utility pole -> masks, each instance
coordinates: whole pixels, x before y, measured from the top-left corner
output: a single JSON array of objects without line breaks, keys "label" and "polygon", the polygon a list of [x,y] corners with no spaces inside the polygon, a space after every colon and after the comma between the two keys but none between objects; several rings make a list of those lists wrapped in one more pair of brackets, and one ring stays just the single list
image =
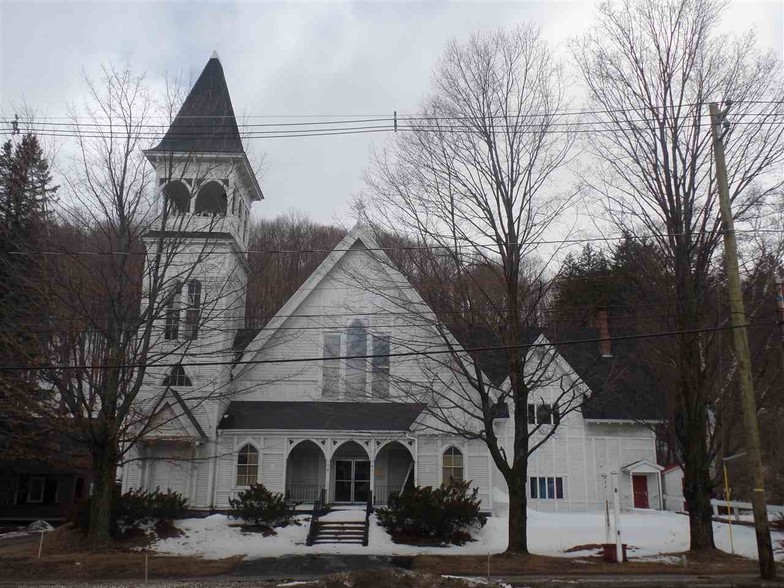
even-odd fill
[{"label": "utility pole", "polygon": [[746,449],[752,482],[752,504],[761,577],[767,580],[775,580],[775,564],[768,520],[755,395],[750,366],[750,357],[738,262],[737,246],[731,209],[723,141],[722,128],[730,126],[724,120],[727,111],[720,112],[717,103],[709,104],[714,154],[725,249],[725,260],[729,292],[731,320],[738,371]]}]

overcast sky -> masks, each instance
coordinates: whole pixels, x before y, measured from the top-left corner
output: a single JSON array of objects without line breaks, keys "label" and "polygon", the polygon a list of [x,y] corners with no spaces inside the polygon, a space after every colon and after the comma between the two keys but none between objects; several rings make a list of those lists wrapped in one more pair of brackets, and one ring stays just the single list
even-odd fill
[{"label": "overcast sky", "polygon": [[[538,24],[547,38],[560,46],[591,23],[594,3],[590,0],[569,2],[447,3],[360,2],[356,3],[188,2],[18,2],[0,0],[0,113],[12,114],[22,101],[48,116],[63,116],[67,101],[78,102],[83,92],[82,72],[93,73],[102,63],[130,64],[134,71],[145,72],[152,83],[159,84],[168,71],[195,80],[214,49],[220,54],[236,113],[255,117],[248,122],[270,122],[263,117],[375,115],[414,111],[429,89],[431,69],[449,39],[465,39],[472,31],[497,29],[528,21]],[[251,151],[265,157],[265,172],[260,181],[267,200],[255,206],[254,214],[269,217],[296,209],[321,222],[348,222],[349,201],[363,186],[362,177],[372,146],[382,147],[385,135],[365,135],[252,140]],[[725,14],[724,29],[741,31],[754,27],[762,46],[784,56],[784,0],[735,0]]]}]

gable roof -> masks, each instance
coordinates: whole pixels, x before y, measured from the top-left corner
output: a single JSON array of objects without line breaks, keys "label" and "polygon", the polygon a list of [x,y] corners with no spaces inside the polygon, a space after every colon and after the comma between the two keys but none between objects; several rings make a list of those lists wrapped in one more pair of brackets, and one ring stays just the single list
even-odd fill
[{"label": "gable roof", "polygon": [[[365,250],[380,262],[390,278],[392,284],[400,284],[409,304],[409,308],[414,309],[423,317],[427,317],[432,325],[440,324],[432,310],[406,279],[396,268],[393,262],[379,246],[367,228],[358,222],[316,269],[278,311],[274,317],[261,329],[254,334],[248,333],[236,337],[234,343],[238,361],[242,359],[251,358],[264,348],[266,344],[289,317],[293,316],[298,308],[312,291],[316,288],[350,251]],[[458,350],[462,350],[461,345],[448,330],[444,328],[444,334],[451,339],[452,345]],[[239,369],[246,369],[246,364]],[[248,343],[247,338],[252,338]]]},{"label": "gable roof", "polygon": [[242,144],[222,66],[217,54],[213,53],[188,95],[162,141],[151,152],[211,153],[245,154]]},{"label": "gable roof", "polygon": [[557,345],[558,351],[591,390],[592,395],[582,408],[584,418],[590,420],[631,421],[655,421],[664,418],[664,405],[662,395],[655,376],[638,354],[635,340],[612,339],[612,356],[603,356],[598,343],[599,331],[593,327],[571,327],[568,331],[560,334],[558,339],[584,342]]},{"label": "gable roof", "polygon": [[[571,328],[557,335],[538,328],[526,329],[520,337],[519,345],[523,346],[543,342],[556,341],[554,347],[560,356],[591,391],[591,395],[582,408],[583,417],[590,420],[629,421],[651,421],[663,418],[662,404],[655,377],[633,352],[635,342],[627,340],[613,340],[613,355],[608,357],[602,355],[598,342],[599,334],[596,328]],[[504,350],[470,351],[477,365],[491,380],[494,385],[500,386],[509,375],[508,353]],[[500,331],[482,326],[452,330],[465,349],[493,347],[502,345]],[[529,349],[522,346],[518,352],[525,354]],[[563,341],[586,341],[582,343],[557,343]]]},{"label": "gable roof", "polygon": [[424,409],[423,405],[410,403],[348,402],[274,401],[232,401],[218,426],[222,430],[271,429],[298,430],[335,430],[408,431]]},{"label": "gable roof", "polygon": [[[203,442],[208,441],[208,437],[188,406],[187,405],[180,394],[173,388],[169,387],[159,398],[152,412],[153,417],[162,412],[168,405],[171,409],[173,404],[179,407],[179,414],[174,413],[174,420],[180,423],[185,431]],[[155,430],[148,432],[148,436],[156,437]],[[174,399],[174,403],[167,401],[169,395]]]}]

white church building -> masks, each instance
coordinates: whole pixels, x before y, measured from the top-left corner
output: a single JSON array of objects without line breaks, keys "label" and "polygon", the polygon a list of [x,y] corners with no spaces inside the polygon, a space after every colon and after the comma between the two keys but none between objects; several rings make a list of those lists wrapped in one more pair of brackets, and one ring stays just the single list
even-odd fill
[{"label": "white church building", "polygon": [[[443,358],[444,342],[431,311],[362,226],[354,227],[263,329],[245,329],[245,300],[248,277],[247,234],[251,205],[264,199],[243,148],[221,64],[215,55],[208,62],[160,145],[145,153],[157,172],[162,206],[172,213],[164,229],[147,237],[148,252],[172,242],[180,244],[170,270],[182,272],[169,299],[155,348],[171,352],[149,370],[139,401],[139,414],[152,415],[151,424],[123,469],[122,488],[173,489],[186,496],[193,510],[226,510],[231,496],[257,481],[297,502],[312,502],[323,492],[328,503],[384,503],[390,494],[410,485],[436,486],[452,478],[472,481],[486,511],[498,511],[506,506],[505,483],[483,442],[447,431],[432,415],[437,411],[452,411],[454,420],[469,418],[458,407],[467,400],[458,397],[450,407],[441,406],[453,384],[464,390]],[[539,411],[535,406],[553,407],[557,384],[534,391],[527,425],[545,433],[557,425],[555,433],[530,459],[528,490],[531,507],[542,510],[579,511],[603,509],[611,472],[619,473],[623,507],[662,508],[661,468],[656,462],[655,413],[634,405],[634,390],[619,390],[604,386],[619,359],[608,347],[592,343],[591,361],[602,368],[591,373],[540,335],[536,342],[552,353],[556,379],[590,400],[583,408],[558,416],[556,411]],[[503,405],[492,425],[509,456],[516,415]],[[416,383],[419,395],[401,391],[401,382]],[[503,374],[495,379],[500,389],[505,385]]]}]

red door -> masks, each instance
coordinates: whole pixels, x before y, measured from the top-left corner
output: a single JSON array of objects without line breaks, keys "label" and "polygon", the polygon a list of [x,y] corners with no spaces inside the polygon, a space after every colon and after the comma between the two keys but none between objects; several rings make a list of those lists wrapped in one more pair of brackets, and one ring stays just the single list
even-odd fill
[{"label": "red door", "polygon": [[633,496],[634,508],[642,508],[646,509],[649,508],[648,493],[647,476],[641,475],[633,475],[632,478],[634,498]]}]

